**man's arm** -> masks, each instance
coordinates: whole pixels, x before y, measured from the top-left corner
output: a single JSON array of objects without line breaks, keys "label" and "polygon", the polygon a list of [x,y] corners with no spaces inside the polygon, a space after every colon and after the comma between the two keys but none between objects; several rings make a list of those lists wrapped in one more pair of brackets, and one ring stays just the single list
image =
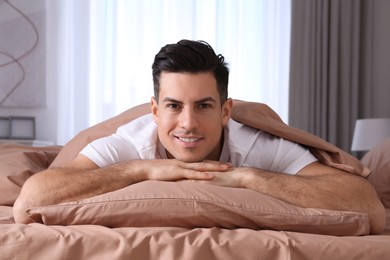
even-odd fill
[{"label": "man's arm", "polygon": [[303,168],[297,175],[278,174],[252,168],[231,168],[228,172],[220,173],[213,173],[214,178],[206,182],[222,186],[248,188],[274,197],[294,205],[306,208],[317,208],[333,210],[351,211],[367,213],[369,217],[371,233],[378,234],[383,231],[385,224],[385,210],[374,189],[368,181],[361,177],[330,167],[318,162],[315,162]]},{"label": "man's arm", "polygon": [[221,164],[216,162],[196,163],[186,163],[175,160],[135,160],[100,168],[88,158],[82,155],[78,155],[67,168],[52,168],[36,174],[29,178],[23,186],[20,194],[13,207],[15,221],[21,223],[29,223],[33,221],[26,215],[26,210],[32,207],[51,205],[65,202],[78,200],[113,191],[144,180],[156,180],[171,181],[183,179],[208,180],[213,177],[206,172],[213,171],[225,171],[229,168],[229,164]]}]

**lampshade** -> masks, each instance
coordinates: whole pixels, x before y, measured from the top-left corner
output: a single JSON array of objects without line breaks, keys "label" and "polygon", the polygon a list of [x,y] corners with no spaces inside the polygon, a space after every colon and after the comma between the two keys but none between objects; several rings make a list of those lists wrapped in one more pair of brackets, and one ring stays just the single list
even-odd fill
[{"label": "lampshade", "polygon": [[384,138],[390,137],[390,118],[372,118],[368,119],[360,119],[356,121],[354,133],[351,150],[354,151],[368,151],[376,145],[380,143]]}]

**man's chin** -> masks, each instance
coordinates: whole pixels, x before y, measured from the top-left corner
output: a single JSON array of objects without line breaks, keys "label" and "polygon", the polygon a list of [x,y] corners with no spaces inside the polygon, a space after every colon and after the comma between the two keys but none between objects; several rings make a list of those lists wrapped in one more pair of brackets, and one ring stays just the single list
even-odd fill
[{"label": "man's chin", "polygon": [[175,157],[177,160],[182,161],[188,163],[201,162],[205,160],[205,158],[203,157],[186,156],[185,156],[179,156]]}]

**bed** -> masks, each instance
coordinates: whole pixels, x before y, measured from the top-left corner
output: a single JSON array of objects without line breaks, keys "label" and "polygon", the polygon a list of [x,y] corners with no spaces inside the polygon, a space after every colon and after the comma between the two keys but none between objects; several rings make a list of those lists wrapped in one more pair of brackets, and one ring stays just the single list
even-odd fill
[{"label": "bed", "polygon": [[386,140],[366,154],[360,162],[337,148],[305,132],[285,126],[272,110],[263,104],[235,101],[233,118],[248,125],[297,141],[309,147],[323,163],[365,176],[373,185],[386,208],[387,224],[384,232],[379,235],[370,235],[367,214],[297,207],[263,194],[249,190],[228,188],[204,184],[146,181],[115,191],[79,201],[29,209],[28,213],[35,222],[27,225],[15,223],[13,219],[12,207],[24,182],[32,175],[49,167],[65,166],[88,142],[111,133],[119,126],[147,112],[147,105],[138,106],[82,132],[64,146],[33,147],[10,143],[0,144],[0,259],[283,259],[390,259],[390,139]]}]

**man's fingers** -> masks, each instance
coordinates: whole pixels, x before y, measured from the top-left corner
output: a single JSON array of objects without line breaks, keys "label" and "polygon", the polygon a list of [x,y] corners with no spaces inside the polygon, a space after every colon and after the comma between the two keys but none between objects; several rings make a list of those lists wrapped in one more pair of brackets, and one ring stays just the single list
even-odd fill
[{"label": "man's fingers", "polygon": [[190,170],[191,169],[198,171],[225,171],[229,169],[229,168],[233,166],[229,163],[223,163],[215,161],[205,161],[201,162],[187,164],[187,166]]},{"label": "man's fingers", "polygon": [[167,159],[169,160],[152,160],[147,162],[145,161],[148,177],[148,179],[159,180],[178,180],[182,179],[197,180],[210,180],[214,178],[214,173],[221,172],[225,172],[231,168],[231,164],[227,163],[223,163],[212,161],[207,161],[191,163],[182,162],[177,160]]},{"label": "man's fingers", "polygon": [[213,178],[214,177],[212,173],[208,172],[205,172],[193,170],[187,170],[184,172],[184,176],[186,179],[203,180],[209,180]]},{"label": "man's fingers", "polygon": [[230,163],[223,163],[215,161],[202,161],[204,162],[188,163],[183,163],[182,167],[185,169],[184,174],[184,178],[188,179],[199,180],[210,180],[214,177],[213,172],[224,172],[228,170],[228,169],[232,167]]}]

